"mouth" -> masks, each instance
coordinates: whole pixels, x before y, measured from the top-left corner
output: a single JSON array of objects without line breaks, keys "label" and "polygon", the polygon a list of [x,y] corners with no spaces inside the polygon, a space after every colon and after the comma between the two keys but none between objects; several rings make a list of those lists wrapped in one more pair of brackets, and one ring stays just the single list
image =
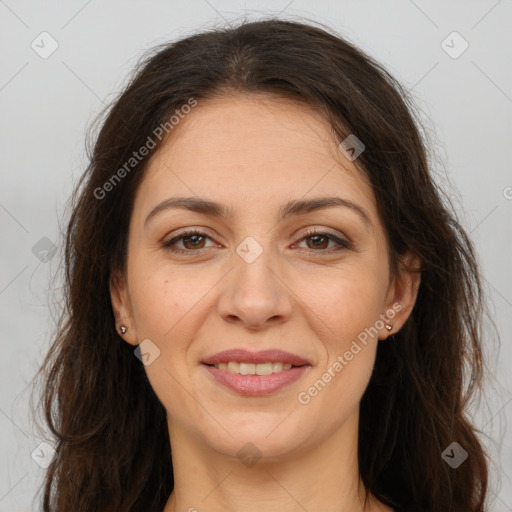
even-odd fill
[{"label": "mouth", "polygon": [[253,353],[243,349],[238,349],[218,353],[202,361],[201,365],[208,372],[214,383],[219,384],[233,392],[239,395],[268,395],[273,394],[290,385],[305,375],[312,366],[309,361],[290,353],[278,350],[269,350]]},{"label": "mouth", "polygon": [[[262,350],[257,352],[252,352],[242,348],[238,348],[219,352],[202,360],[202,364],[211,365],[228,364],[233,363],[242,364],[242,368],[249,369],[251,364],[257,365],[264,364],[271,364],[280,363],[284,365],[301,366],[312,363],[307,360],[295,354],[281,350],[273,349]],[[236,369],[235,365],[231,364],[231,368]]]},{"label": "mouth", "polygon": [[247,375],[254,375],[263,376],[281,372],[295,368],[299,368],[307,365],[293,365],[289,363],[277,362],[268,362],[255,364],[255,363],[240,362],[234,361],[229,361],[227,362],[223,362],[216,364],[207,364],[205,365],[234,374]]}]

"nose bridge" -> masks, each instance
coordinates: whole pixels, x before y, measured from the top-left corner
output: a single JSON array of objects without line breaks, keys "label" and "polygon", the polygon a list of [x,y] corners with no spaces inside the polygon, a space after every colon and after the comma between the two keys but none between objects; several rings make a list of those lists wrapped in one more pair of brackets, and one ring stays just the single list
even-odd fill
[{"label": "nose bridge", "polygon": [[275,255],[272,254],[272,249],[269,242],[264,247],[252,237],[248,237],[238,245],[236,250],[237,256],[235,265],[237,268],[238,279],[242,281],[236,284],[240,285],[246,282],[250,285],[258,285],[257,288],[267,292],[273,287],[271,282],[276,278],[275,269]]},{"label": "nose bridge", "polygon": [[275,256],[273,252],[270,239],[261,235],[257,241],[256,237],[250,236],[246,237],[236,248],[236,256],[234,259],[235,270],[233,279],[236,279],[236,288],[239,290],[251,289],[255,295],[261,293],[273,293],[277,285],[274,281],[277,279],[275,267]]},{"label": "nose bridge", "polygon": [[270,238],[260,235],[261,244],[254,236],[248,236],[239,243],[233,256],[233,262],[234,270],[230,272],[229,283],[220,302],[220,311],[223,316],[237,317],[247,324],[256,325],[264,324],[269,318],[288,316],[291,310],[291,302],[288,289],[284,284],[279,272]]}]

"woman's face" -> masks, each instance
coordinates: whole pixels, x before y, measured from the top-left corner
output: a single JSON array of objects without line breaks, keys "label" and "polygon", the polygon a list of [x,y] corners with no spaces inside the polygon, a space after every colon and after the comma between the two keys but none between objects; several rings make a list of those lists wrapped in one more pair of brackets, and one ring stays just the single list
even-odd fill
[{"label": "woman's face", "polygon": [[[175,126],[168,141],[153,155],[136,196],[130,226],[126,275],[112,285],[112,300],[118,323],[129,327],[124,339],[134,345],[140,342],[150,383],[167,411],[171,436],[186,435],[215,451],[235,456],[248,441],[266,456],[279,456],[313,447],[343,427],[357,425],[359,403],[371,375],[378,341],[388,335],[382,318],[397,332],[410,312],[418,284],[410,274],[391,280],[386,239],[371,189],[351,162],[339,151],[327,122],[309,107],[287,100],[261,96],[240,96],[201,102]],[[247,350],[250,354],[221,356],[223,362],[242,360],[250,364],[251,353],[277,349],[294,355],[307,364],[295,369],[273,365],[229,364],[232,371],[267,373],[273,369],[273,375],[240,375],[204,364],[207,359],[225,350]],[[165,203],[176,198],[201,199],[219,206],[198,211]],[[339,198],[339,205],[319,208],[292,206],[328,197]],[[283,362],[285,355],[267,354],[262,358],[275,363]],[[177,238],[192,228],[202,235]]]}]

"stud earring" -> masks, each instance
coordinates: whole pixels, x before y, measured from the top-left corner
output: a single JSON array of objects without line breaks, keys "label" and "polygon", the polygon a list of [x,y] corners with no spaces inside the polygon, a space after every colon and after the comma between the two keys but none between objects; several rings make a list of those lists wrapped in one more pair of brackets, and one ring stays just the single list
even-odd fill
[{"label": "stud earring", "polygon": [[120,329],[121,334],[123,334],[123,335],[127,332],[127,328],[125,326],[121,326]]},{"label": "stud earring", "polygon": [[393,325],[385,324],[385,328],[386,328],[388,332],[392,330],[393,327],[391,326]]}]

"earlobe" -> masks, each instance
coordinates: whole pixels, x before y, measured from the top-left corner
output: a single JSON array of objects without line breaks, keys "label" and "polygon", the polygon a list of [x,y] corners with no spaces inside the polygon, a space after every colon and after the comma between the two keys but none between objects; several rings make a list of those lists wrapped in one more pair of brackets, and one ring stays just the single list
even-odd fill
[{"label": "earlobe", "polygon": [[421,280],[421,262],[419,258],[411,253],[406,253],[400,260],[398,274],[393,280],[389,292],[387,309],[385,314],[390,321],[388,322],[392,327],[390,330],[386,325],[386,331],[380,339],[384,339],[398,332],[408,319],[414,307],[416,301]]},{"label": "earlobe", "polygon": [[133,345],[137,345],[137,338],[131,308],[129,295],[124,276],[122,276],[118,273],[114,273],[111,277],[109,286],[111,301],[115,322],[117,332],[125,341]]}]

